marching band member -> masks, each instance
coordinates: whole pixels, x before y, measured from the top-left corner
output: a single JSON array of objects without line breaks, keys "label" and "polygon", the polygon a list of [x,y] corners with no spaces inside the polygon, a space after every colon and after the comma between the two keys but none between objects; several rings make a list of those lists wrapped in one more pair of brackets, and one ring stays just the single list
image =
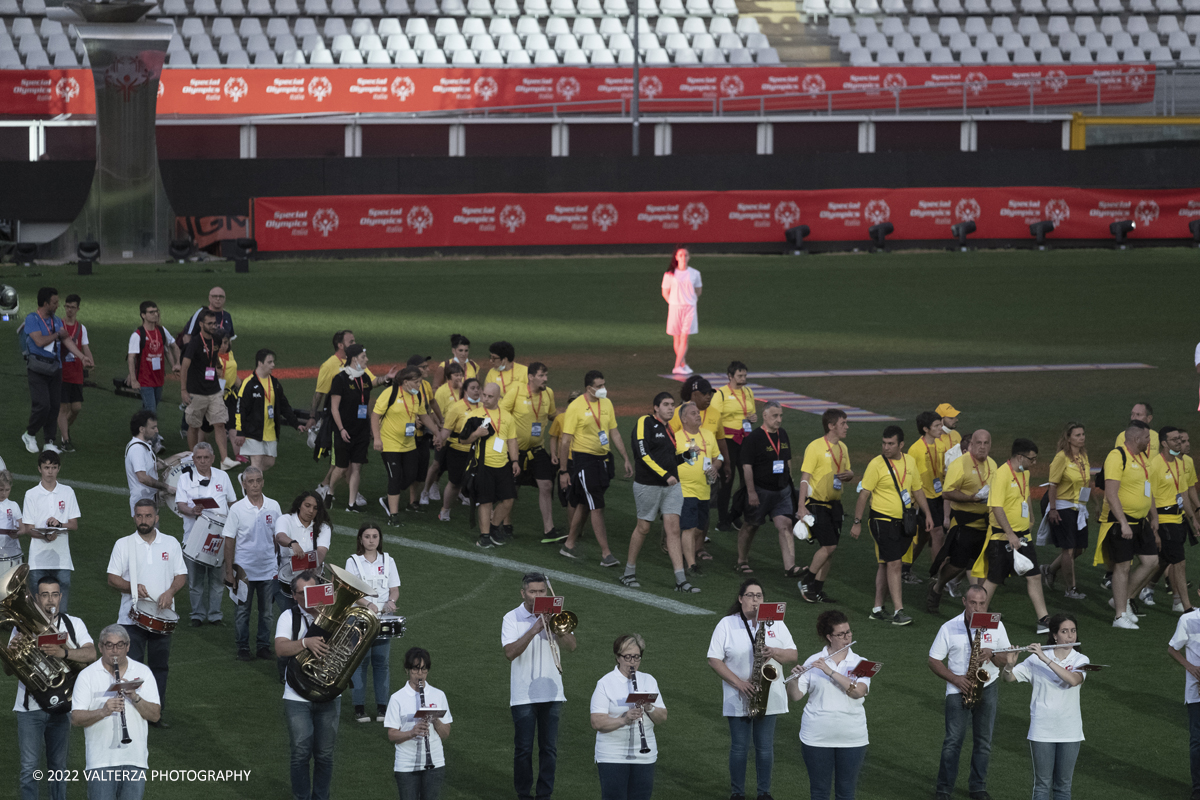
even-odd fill
[{"label": "marching band member", "polygon": [[[144,794],[148,764],[148,724],[154,724],[161,719],[161,707],[155,678],[146,665],[129,657],[130,642],[127,626],[112,624],[102,630],[99,637],[101,658],[82,670],[77,677],[72,698],[71,724],[85,729],[85,772],[88,800],[141,800]],[[141,680],[143,684],[138,689],[118,694],[109,690],[119,674],[121,682]]]},{"label": "marching band member", "polygon": [[[403,688],[392,695],[388,704],[384,721],[389,741],[395,743],[394,773],[398,788],[400,800],[438,800],[445,777],[445,754],[443,742],[449,735],[453,720],[445,693],[427,683],[428,675],[431,668],[431,656],[425,649],[414,647],[407,651],[404,658],[404,667],[409,677]],[[420,707],[444,709],[446,714],[440,718],[416,719],[416,712]]]},{"label": "marching band member", "polygon": [[835,800],[853,800],[868,744],[868,732],[863,704],[870,687],[871,678],[850,674],[865,659],[851,650],[852,633],[848,619],[841,611],[832,610],[821,613],[816,622],[817,635],[828,643],[823,649],[792,670],[801,676],[787,683],[788,697],[796,702],[808,695],[801,721],[800,736],[802,753],[810,781],[810,796],[816,800],[827,800],[835,786]]},{"label": "marching band member", "polygon": [[[379,525],[368,523],[360,527],[357,536],[356,553],[346,560],[346,570],[360,578],[374,590],[374,594],[360,599],[357,603],[377,614],[394,614],[401,583],[394,559],[380,550],[382,533]],[[383,720],[387,711],[387,703],[381,701],[387,696],[390,683],[390,638],[378,637],[353,675],[352,684],[352,696],[355,716],[358,722],[369,722],[371,718],[365,711],[366,674],[369,666],[373,672],[374,689],[379,721]]]},{"label": "marching band member", "polygon": [[[182,469],[175,493],[176,506],[183,519],[185,546],[190,544],[193,552],[199,553],[204,542],[188,543],[196,522],[202,515],[204,508],[196,505],[194,501],[204,498],[214,500],[217,504],[215,511],[219,519],[226,520],[230,505],[238,501],[230,477],[225,471],[212,468],[215,456],[211,445],[206,442],[198,442],[192,451],[193,467]],[[189,575],[189,594],[191,609],[191,625],[198,628],[206,619],[214,624],[222,622],[223,566],[207,564],[184,555]],[[220,531],[214,531],[218,537],[224,538]]]},{"label": "marching band member", "polygon": [[331,541],[332,534],[329,515],[322,500],[315,492],[305,491],[295,498],[287,514],[279,518],[276,524],[274,541],[277,546],[278,562],[278,592],[275,598],[282,612],[294,606],[293,592],[289,594],[287,588],[295,575],[291,560],[293,556],[299,556],[315,551],[317,555],[317,563],[312,568],[320,575]]},{"label": "marching band member", "polygon": [[949,800],[956,784],[960,754],[969,724],[973,732],[973,745],[969,783],[969,797],[973,800],[987,800],[986,781],[990,756],[992,732],[997,708],[997,691],[996,682],[1001,664],[1010,667],[1017,660],[1015,652],[993,657],[992,650],[1011,647],[1002,622],[993,630],[984,629],[981,638],[981,664],[988,674],[988,680],[979,690],[979,698],[973,707],[965,706],[962,694],[973,689],[973,676],[968,675],[975,632],[970,627],[972,614],[987,612],[989,597],[983,586],[971,585],[963,596],[964,615],[952,618],[942,625],[929,652],[928,665],[935,674],[946,682],[945,713],[945,735],[936,787],[935,800]]},{"label": "marching band member", "polygon": [[[171,642],[171,632],[153,632],[138,626],[132,613],[144,601],[151,601],[155,613],[177,620],[174,608],[174,595],[187,584],[187,569],[178,540],[157,530],[158,514],[153,500],[141,499],[134,505],[136,532],[115,542],[107,568],[107,584],[121,593],[118,623],[126,630],[130,656],[149,667],[157,686],[155,699],[162,708],[165,704]],[[159,728],[169,727],[159,713],[150,723]]]},{"label": "marching band member", "polygon": [[[591,699],[590,716],[592,728],[596,730],[595,759],[598,767],[602,800],[648,800],[652,795],[656,761],[658,753],[653,727],[664,722],[668,713],[655,678],[639,670],[646,643],[639,634],[625,634],[616,638],[613,645],[616,667],[598,681]],[[647,704],[628,704],[629,694],[659,694],[655,700]]]},{"label": "marching band member", "polygon": [[1185,702],[1189,721],[1190,743],[1190,766],[1192,789],[1192,798],[1200,798],[1200,609],[1194,608],[1181,616],[1168,646],[1168,654],[1185,669]]},{"label": "marching band member", "polygon": [[[548,595],[546,577],[538,573],[527,573],[522,577],[521,604],[503,617],[501,636],[505,656],[510,662],[510,706],[515,728],[514,785],[518,798],[531,798],[534,781],[532,755],[535,727],[539,745],[536,797],[542,800],[549,798],[553,792],[557,754],[557,737],[562,705],[565,701],[562,677],[555,664],[547,637],[554,634],[545,630],[545,615],[532,615],[535,598]],[[555,637],[559,647],[572,652],[577,645],[574,633]]]},{"label": "marching band member", "polygon": [[235,619],[236,658],[241,661],[251,661],[253,657],[249,648],[250,616],[253,603],[258,605],[256,642],[258,659],[273,658],[269,645],[274,623],[272,598],[278,593],[276,546],[274,540],[276,523],[283,516],[279,503],[263,494],[265,482],[261,469],[248,466],[241,475],[244,497],[230,507],[223,533],[226,540],[224,547],[225,581],[237,595],[239,580],[246,585],[246,600],[237,603]]},{"label": "marching band member", "polygon": [[1091,662],[1087,656],[1070,647],[1049,647],[1055,645],[1067,645],[1078,641],[1076,618],[1069,614],[1055,614],[1049,621],[1050,633],[1046,648],[1036,643],[1028,647],[1033,654],[1015,668],[1005,667],[1003,671],[1004,680],[1031,683],[1033,692],[1030,706],[1031,722],[1028,734],[1034,769],[1033,800],[1070,800],[1073,771],[1084,737],[1080,710],[1079,689],[1087,674],[1079,668]]},{"label": "marching band member", "polygon": [[[45,755],[46,768],[52,773],[60,773],[67,768],[71,717],[66,713],[50,714],[28,692],[24,683],[18,682],[14,710],[17,716],[17,737],[20,750],[20,800],[38,800],[41,781],[34,777]],[[53,629],[67,634],[67,641],[64,645],[52,644],[39,645],[45,654],[78,664],[88,664],[96,660],[96,648],[81,618],[59,613],[61,594],[57,580],[50,576],[43,576],[32,591],[35,601],[50,621]],[[47,781],[51,800],[65,800],[67,783],[61,779]],[[22,636],[14,626],[9,642],[10,649]]]},{"label": "marching band member", "polygon": [[41,479],[39,483],[26,491],[21,512],[21,532],[31,536],[28,558],[30,584],[36,585],[40,578],[49,575],[58,580],[62,594],[60,613],[67,611],[71,580],[74,569],[70,551],[70,533],[77,530],[81,514],[74,490],[69,486],[58,481],[61,463],[58,453],[44,449],[37,457],[37,468]]},{"label": "marching band member", "polygon": [[12,474],[0,465],[0,576],[24,562],[20,541],[22,514],[20,506],[10,498],[13,483]]},{"label": "marching band member", "polygon": [[[737,597],[715,629],[708,649],[708,663],[723,680],[723,714],[728,720],[731,738],[729,765],[732,797],[744,797],[747,751],[752,736],[755,750],[757,797],[769,796],[774,757],[773,746],[777,715],[788,713],[786,692],[778,680],[761,689],[768,692],[765,714],[757,718],[749,715],[749,703],[758,682],[754,680],[755,642],[759,626],[757,619],[758,609],[764,600],[763,587],[754,579],[748,579],[740,585]],[[781,620],[767,627],[763,659],[773,658],[782,663],[793,662],[799,658],[794,642],[785,624]]]}]

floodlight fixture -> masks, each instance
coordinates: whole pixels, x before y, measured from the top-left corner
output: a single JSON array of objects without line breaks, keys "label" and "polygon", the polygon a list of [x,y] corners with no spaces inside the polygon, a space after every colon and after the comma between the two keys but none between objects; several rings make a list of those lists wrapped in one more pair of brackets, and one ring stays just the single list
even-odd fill
[{"label": "floodlight fixture", "polygon": [[1034,223],[1029,226],[1030,235],[1035,237],[1038,249],[1042,250],[1046,249],[1046,236],[1056,228],[1055,223],[1051,220],[1043,220]]},{"label": "floodlight fixture", "polygon": [[974,220],[968,219],[951,226],[952,235],[957,239],[959,246],[961,252],[967,252],[967,237],[976,232],[977,226]]},{"label": "floodlight fixture", "polygon": [[99,259],[101,251],[99,243],[94,240],[80,241],[77,247],[78,267],[77,274],[83,276],[92,274],[95,261]]},{"label": "floodlight fixture", "polygon": [[787,229],[785,233],[786,239],[794,255],[800,255],[804,250],[804,239],[810,235],[812,229],[807,225],[799,225],[791,228]]},{"label": "floodlight fixture", "polygon": [[1119,249],[1125,249],[1128,234],[1136,228],[1136,223],[1132,220],[1119,220],[1111,223],[1109,227],[1109,232],[1114,238]]},{"label": "floodlight fixture", "polygon": [[869,235],[877,250],[885,250],[885,238],[894,232],[894,225],[890,222],[883,222],[869,228]]}]

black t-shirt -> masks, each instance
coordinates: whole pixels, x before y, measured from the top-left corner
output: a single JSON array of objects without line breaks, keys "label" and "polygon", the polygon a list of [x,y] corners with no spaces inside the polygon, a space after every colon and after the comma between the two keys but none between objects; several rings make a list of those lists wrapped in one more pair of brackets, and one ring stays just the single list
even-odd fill
[{"label": "black t-shirt", "polygon": [[[353,379],[343,371],[339,371],[332,380],[329,398],[339,397],[339,412],[343,428],[353,435],[361,433],[370,428],[369,415],[371,408],[370,398],[372,386],[371,380],[365,375]],[[363,411],[361,417],[360,407]]]},{"label": "black t-shirt", "polygon": [[[223,369],[220,363],[218,343],[213,339],[201,334],[193,337],[184,351],[184,357],[191,360],[186,378],[187,390],[190,394],[195,394],[204,396],[217,394],[220,390],[219,380],[223,375]],[[206,370],[211,368],[212,380],[205,379]]]},{"label": "black t-shirt", "polygon": [[[769,434],[764,428],[760,427],[751,433],[743,440],[740,457],[743,465],[751,465],[755,486],[764,489],[779,491],[788,488],[792,453],[787,433],[781,428],[777,434]],[[776,473],[776,464],[782,460],[782,470]]]}]

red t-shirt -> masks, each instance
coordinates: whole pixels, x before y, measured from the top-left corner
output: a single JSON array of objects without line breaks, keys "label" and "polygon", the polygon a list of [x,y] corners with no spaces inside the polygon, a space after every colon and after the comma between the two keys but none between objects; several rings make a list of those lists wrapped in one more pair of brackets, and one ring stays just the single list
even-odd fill
[{"label": "red t-shirt", "polygon": [[[65,348],[60,348],[62,363],[62,383],[82,385],[84,380],[82,362]],[[81,322],[77,321],[72,325],[63,321],[63,327],[81,350],[84,342],[84,328]]]},{"label": "red t-shirt", "polygon": [[165,344],[162,328],[157,326],[154,330],[146,331],[146,339],[138,366],[137,380],[141,387],[152,388],[163,386],[165,381]]}]

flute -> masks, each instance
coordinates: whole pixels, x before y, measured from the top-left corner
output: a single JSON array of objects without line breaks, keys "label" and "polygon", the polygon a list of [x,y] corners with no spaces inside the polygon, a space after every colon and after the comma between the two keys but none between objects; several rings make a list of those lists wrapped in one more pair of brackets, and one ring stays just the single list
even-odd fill
[{"label": "flute", "polygon": [[[806,667],[801,667],[801,670],[790,675],[783,680],[785,684],[790,681],[801,676],[806,672],[816,666],[816,661],[813,664]],[[826,660],[850,648],[857,641],[852,641],[851,643],[831,653],[821,660]]]},{"label": "flute", "polygon": [[[130,744],[132,740],[127,727],[127,721],[123,704],[120,713],[120,718],[122,733],[121,744]],[[114,677],[115,681],[119,686],[121,680],[119,670],[119,656],[113,656]],[[125,699],[125,694],[123,690],[118,689],[117,694],[119,698]]]},{"label": "flute", "polygon": [[[423,738],[423,742],[425,751],[425,759],[424,770],[431,770],[435,767],[432,761],[430,746],[430,736],[428,730],[428,726],[432,725],[431,717],[425,720],[427,727],[426,733]],[[420,707],[425,707],[425,697],[424,693],[425,681],[419,679],[418,686]]]},{"label": "flute", "polygon": [[[639,716],[638,723],[641,744],[639,752],[642,754],[647,754],[651,752],[645,733],[643,720]],[[638,691],[636,676],[636,667],[631,667],[630,677],[632,682],[633,693],[637,693]],[[632,753],[627,758],[633,759]]]},{"label": "flute", "polygon": [[[1033,646],[1031,645],[1023,647],[1015,647],[997,650],[992,650],[993,655],[1016,652],[1033,652],[1029,649]],[[1042,645],[1043,651],[1059,648],[1073,648],[1081,646],[1080,642],[1066,644]]]}]

